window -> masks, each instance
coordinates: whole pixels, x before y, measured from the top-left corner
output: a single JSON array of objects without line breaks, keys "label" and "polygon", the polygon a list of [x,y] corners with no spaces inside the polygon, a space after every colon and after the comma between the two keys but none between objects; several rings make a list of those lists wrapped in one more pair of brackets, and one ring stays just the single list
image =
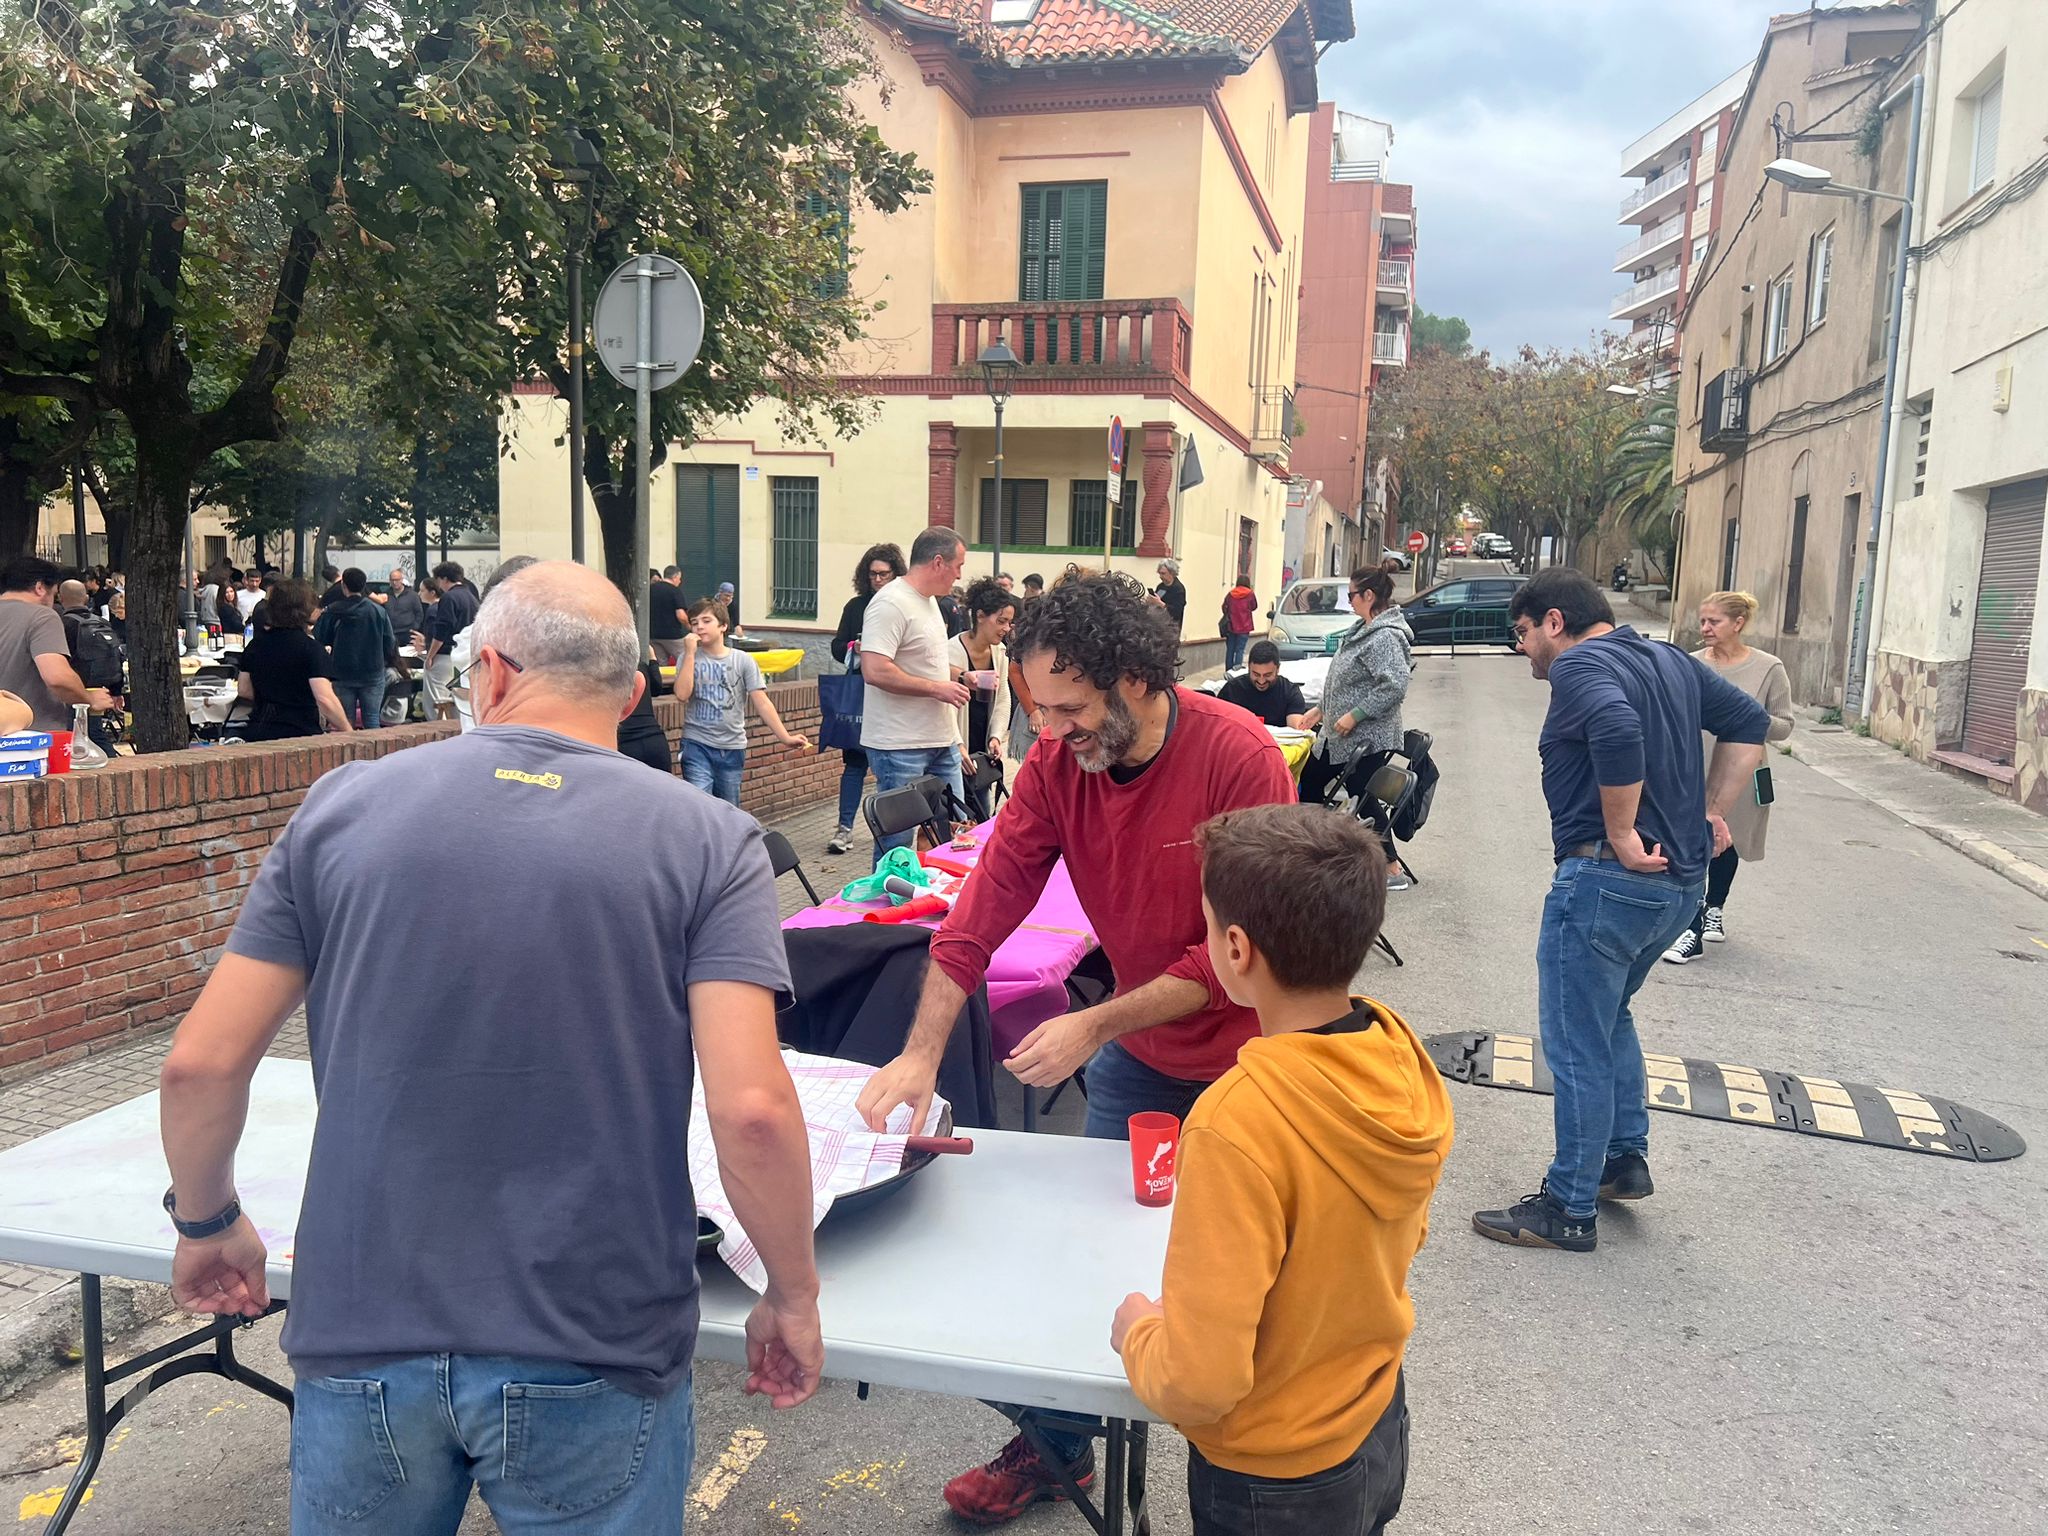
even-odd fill
[{"label": "window", "polygon": [[773,477],[771,481],[772,535],[771,564],[771,611],[775,616],[816,618],[817,608],[819,482],[816,477]]},{"label": "window", "polygon": [[1878,235],[1878,282],[1873,298],[1873,319],[1869,357],[1870,362],[1877,362],[1886,355],[1897,274],[1897,248],[1900,229],[1900,217],[1895,216],[1884,224]]},{"label": "window", "polygon": [[1966,196],[1989,185],[1995,177],[2002,109],[2002,70],[1974,97],[1970,118],[1970,155]]},{"label": "window", "polygon": [[1699,174],[1711,175],[1713,162],[1718,148],[1719,125],[1718,121],[1703,129],[1694,164],[1700,168]]},{"label": "window", "polygon": [[[1102,549],[1104,508],[1107,501],[1105,481],[1099,478],[1073,480],[1070,486],[1069,545],[1096,551]],[[1111,531],[1114,547],[1123,550],[1135,549],[1139,492],[1136,482],[1126,478],[1122,487],[1122,496]]]},{"label": "window", "polygon": [[844,297],[848,291],[850,258],[848,238],[850,224],[849,179],[845,171],[832,171],[825,187],[804,194],[803,213],[818,229],[822,237],[835,245],[837,253],[836,267],[817,281],[816,290],[818,297],[829,299]]},{"label": "window", "polygon": [[1298,582],[1286,592],[1279,611],[1288,615],[1334,615],[1348,612],[1348,578],[1344,580]]},{"label": "window", "polygon": [[1798,632],[1803,578],[1803,565],[1807,535],[1809,496],[1796,497],[1794,505],[1783,623],[1783,633],[1794,634]]},{"label": "window", "polygon": [[1274,305],[1274,281],[1269,275],[1259,271],[1253,275],[1250,345],[1248,361],[1248,385],[1254,392],[1255,399],[1263,389],[1267,376],[1268,342],[1271,333]]},{"label": "window", "polygon": [[1918,412],[1915,440],[1913,478],[1911,495],[1918,498],[1925,490],[1931,442],[1932,410],[1933,400],[1931,394],[1912,407]]},{"label": "window", "polygon": [[1754,325],[1754,306],[1745,306],[1741,315],[1735,366],[1746,369],[1750,363],[1750,351],[1751,337]]},{"label": "window", "polygon": [[1813,237],[1810,242],[1808,272],[1807,329],[1811,330],[1824,322],[1828,315],[1834,232],[1832,226]]},{"label": "window", "polygon": [[1695,211],[1710,209],[1714,199],[1714,183],[1711,179],[1699,183],[1695,203]]},{"label": "window", "polygon": [[1691,264],[1696,267],[1702,262],[1707,252],[1711,236],[1703,235],[1698,237],[1693,241],[1690,258]]},{"label": "window", "polygon": [[1025,301],[1085,301],[1103,298],[1106,220],[1106,181],[1064,184],[1028,184],[1022,187],[1022,219],[1019,297]]},{"label": "window", "polygon": [[[1023,480],[1006,478],[1003,483],[1004,514],[1002,524],[1002,543],[1008,547],[1043,547],[1047,545],[1047,513],[1049,482],[1044,479]],[[978,544],[985,546],[992,544],[994,492],[993,478],[983,478],[980,483],[979,497]]]},{"label": "window", "polygon": [[1765,333],[1763,363],[1769,364],[1789,351],[1792,339],[1790,329],[1793,306],[1793,281],[1791,272],[1787,272],[1771,282],[1766,294]]},{"label": "window", "polygon": [[1730,518],[1725,525],[1723,564],[1721,586],[1724,591],[1737,589],[1737,574],[1739,562],[1740,523],[1738,518]]},{"label": "window", "polygon": [[1240,517],[1238,541],[1237,576],[1239,584],[1249,586],[1251,582],[1256,551],[1257,523],[1252,519]]}]

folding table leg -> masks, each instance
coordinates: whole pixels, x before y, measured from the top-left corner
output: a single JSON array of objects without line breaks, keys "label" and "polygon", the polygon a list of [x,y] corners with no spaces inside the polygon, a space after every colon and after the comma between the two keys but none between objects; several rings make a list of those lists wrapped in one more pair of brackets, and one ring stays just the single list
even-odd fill
[{"label": "folding table leg", "polygon": [[85,1382],[85,1407],[84,1444],[78,1466],[57,1507],[44,1529],[44,1536],[58,1536],[66,1530],[91,1483],[104,1452],[107,1429],[100,1276],[91,1274],[80,1274],[80,1292],[83,1366]]},{"label": "folding table leg", "polygon": [[1147,1464],[1149,1444],[1149,1425],[1143,1421],[1130,1423],[1129,1430],[1131,1444],[1127,1480],[1127,1503],[1132,1519],[1132,1536],[1150,1536]]}]

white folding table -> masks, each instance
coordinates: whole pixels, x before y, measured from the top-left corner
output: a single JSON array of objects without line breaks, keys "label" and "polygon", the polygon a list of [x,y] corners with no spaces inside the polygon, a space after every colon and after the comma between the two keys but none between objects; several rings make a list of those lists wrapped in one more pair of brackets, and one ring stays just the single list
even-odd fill
[{"label": "white folding table", "polygon": [[[1077,1509],[1101,1536],[1146,1532],[1146,1411],[1133,1395],[1108,1337],[1112,1312],[1128,1292],[1158,1293],[1171,1211],[1139,1207],[1132,1197],[1128,1147],[1121,1142],[976,1130],[973,1155],[941,1157],[885,1199],[828,1217],[816,1239],[828,1376],[984,1400],[1011,1417],[1047,1453],[1028,1408],[1105,1421],[1104,1479],[1096,1499],[1069,1483]],[[158,1096],[152,1092],[0,1154],[0,1260],[73,1271],[80,1275],[86,1409],[85,1452],[45,1536],[64,1531],[94,1475],[109,1431],[151,1391],[185,1374],[218,1373],[291,1406],[291,1391],[236,1361],[231,1340],[245,1319],[220,1319],[110,1368],[105,1359],[100,1308],[102,1276],[168,1283],[176,1236],[159,1201],[169,1179],[160,1144]],[[267,1058],[257,1068],[236,1167],[239,1196],[269,1249],[268,1279],[275,1311],[289,1301],[292,1244],[315,1118],[311,1071],[307,1063]],[[699,1357],[744,1364],[744,1322],[756,1298],[720,1262],[703,1260]],[[110,1403],[109,1387],[138,1376],[137,1383]]]}]

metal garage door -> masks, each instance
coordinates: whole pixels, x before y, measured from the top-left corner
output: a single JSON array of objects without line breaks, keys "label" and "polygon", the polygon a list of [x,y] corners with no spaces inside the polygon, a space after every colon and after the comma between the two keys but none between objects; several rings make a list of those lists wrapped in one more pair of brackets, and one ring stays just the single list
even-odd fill
[{"label": "metal garage door", "polygon": [[2044,523],[2048,516],[2048,479],[2035,479],[1995,489],[1990,493],[1964,717],[1964,750],[2001,764],[2011,764],[2016,744],[2017,711],[2029,660],[2030,639],[2037,599]]}]

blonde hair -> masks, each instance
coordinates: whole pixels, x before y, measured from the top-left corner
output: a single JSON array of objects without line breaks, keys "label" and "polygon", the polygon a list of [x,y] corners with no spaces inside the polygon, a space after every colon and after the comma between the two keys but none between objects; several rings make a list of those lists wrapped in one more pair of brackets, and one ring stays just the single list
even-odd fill
[{"label": "blonde hair", "polygon": [[1702,606],[1713,606],[1720,609],[1724,614],[1746,626],[1754,617],[1759,608],[1759,601],[1751,592],[1739,591],[1719,591],[1710,594],[1702,600]]}]

